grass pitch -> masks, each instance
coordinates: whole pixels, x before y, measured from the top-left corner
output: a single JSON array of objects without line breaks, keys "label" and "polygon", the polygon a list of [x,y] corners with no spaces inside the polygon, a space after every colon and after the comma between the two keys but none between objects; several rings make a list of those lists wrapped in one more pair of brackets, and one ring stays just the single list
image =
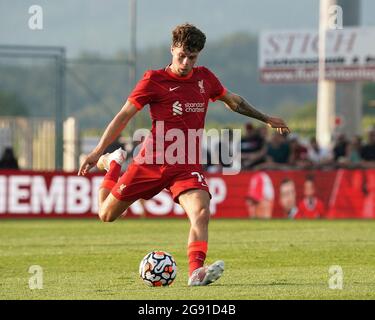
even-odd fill
[{"label": "grass pitch", "polygon": [[[222,278],[208,287],[187,287],[187,276],[186,240],[189,226],[187,220],[123,220],[107,224],[94,220],[0,220],[0,299],[188,299],[213,299],[218,300],[247,299],[375,299],[375,221],[291,221],[211,220],[209,249],[207,263],[222,258],[226,264],[226,269]],[[145,254],[156,249],[168,251],[174,255],[179,268],[176,280],[171,287],[147,288],[138,277],[138,265]],[[337,264],[343,269],[343,289],[334,290],[329,288],[329,267]],[[32,264],[43,267],[43,289],[29,290],[29,279],[33,275],[27,272]]]}]

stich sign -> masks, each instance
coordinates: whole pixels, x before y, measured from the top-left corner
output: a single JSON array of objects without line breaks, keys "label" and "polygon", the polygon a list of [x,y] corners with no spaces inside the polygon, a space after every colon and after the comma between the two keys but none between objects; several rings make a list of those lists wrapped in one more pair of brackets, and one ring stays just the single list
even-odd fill
[{"label": "stich sign", "polygon": [[[319,76],[319,36],[318,31],[312,30],[291,30],[287,31],[265,31],[261,33],[259,47],[259,68],[261,81],[267,83],[300,82],[308,82],[317,81]],[[325,79],[336,81],[375,81],[375,27],[345,27],[344,29],[328,30],[326,37],[326,51],[325,55],[326,69]]]}]

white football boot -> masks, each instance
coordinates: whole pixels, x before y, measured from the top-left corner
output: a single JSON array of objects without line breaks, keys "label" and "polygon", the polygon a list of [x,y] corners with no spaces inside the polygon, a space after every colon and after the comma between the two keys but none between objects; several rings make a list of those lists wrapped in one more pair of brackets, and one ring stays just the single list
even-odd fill
[{"label": "white football boot", "polygon": [[104,170],[109,171],[111,161],[112,162],[113,161],[117,162],[121,167],[124,162],[125,162],[127,156],[127,152],[124,150],[120,148],[118,148],[118,149],[111,153],[107,153],[101,156],[98,161],[96,167],[100,170]]},{"label": "white football boot", "polygon": [[193,271],[188,281],[188,285],[191,286],[204,286],[208,285],[212,283],[220,278],[224,271],[224,261],[220,260],[219,260],[214,263],[208,266],[204,266],[197,269]]}]

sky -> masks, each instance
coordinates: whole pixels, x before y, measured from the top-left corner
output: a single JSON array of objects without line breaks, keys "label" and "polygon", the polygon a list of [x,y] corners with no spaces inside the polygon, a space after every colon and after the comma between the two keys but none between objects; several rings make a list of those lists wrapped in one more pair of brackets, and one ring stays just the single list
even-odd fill
[{"label": "sky", "polygon": [[[129,0],[16,0],[0,0],[0,44],[46,45],[66,47],[68,57],[74,57],[83,52],[94,52],[106,56],[111,56],[122,50],[129,48]],[[171,31],[175,25],[185,22],[189,22],[195,24],[205,32],[209,41],[213,41],[236,32],[247,32],[255,34],[262,30],[283,29],[302,29],[317,28],[318,22],[319,0],[191,0],[187,1],[171,0],[137,0],[137,48],[142,49],[152,46],[169,44]],[[361,0],[361,19],[362,25],[375,26],[375,0]],[[28,11],[30,6],[36,4],[43,8],[43,30],[31,30],[28,25],[31,15]]]}]

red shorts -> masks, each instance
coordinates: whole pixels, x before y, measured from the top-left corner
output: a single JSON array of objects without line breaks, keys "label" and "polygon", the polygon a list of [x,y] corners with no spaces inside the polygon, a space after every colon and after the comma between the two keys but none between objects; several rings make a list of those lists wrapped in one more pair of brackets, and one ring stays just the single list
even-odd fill
[{"label": "red shorts", "polygon": [[112,188],[111,193],[118,199],[122,201],[135,201],[141,198],[146,200],[151,198],[164,189],[168,189],[172,194],[174,201],[178,203],[178,197],[182,192],[193,189],[199,189],[207,191],[209,193],[208,185],[203,176],[201,166],[195,165],[168,165],[146,164],[137,164],[133,161],[127,169],[125,173],[121,176],[116,185]]}]

